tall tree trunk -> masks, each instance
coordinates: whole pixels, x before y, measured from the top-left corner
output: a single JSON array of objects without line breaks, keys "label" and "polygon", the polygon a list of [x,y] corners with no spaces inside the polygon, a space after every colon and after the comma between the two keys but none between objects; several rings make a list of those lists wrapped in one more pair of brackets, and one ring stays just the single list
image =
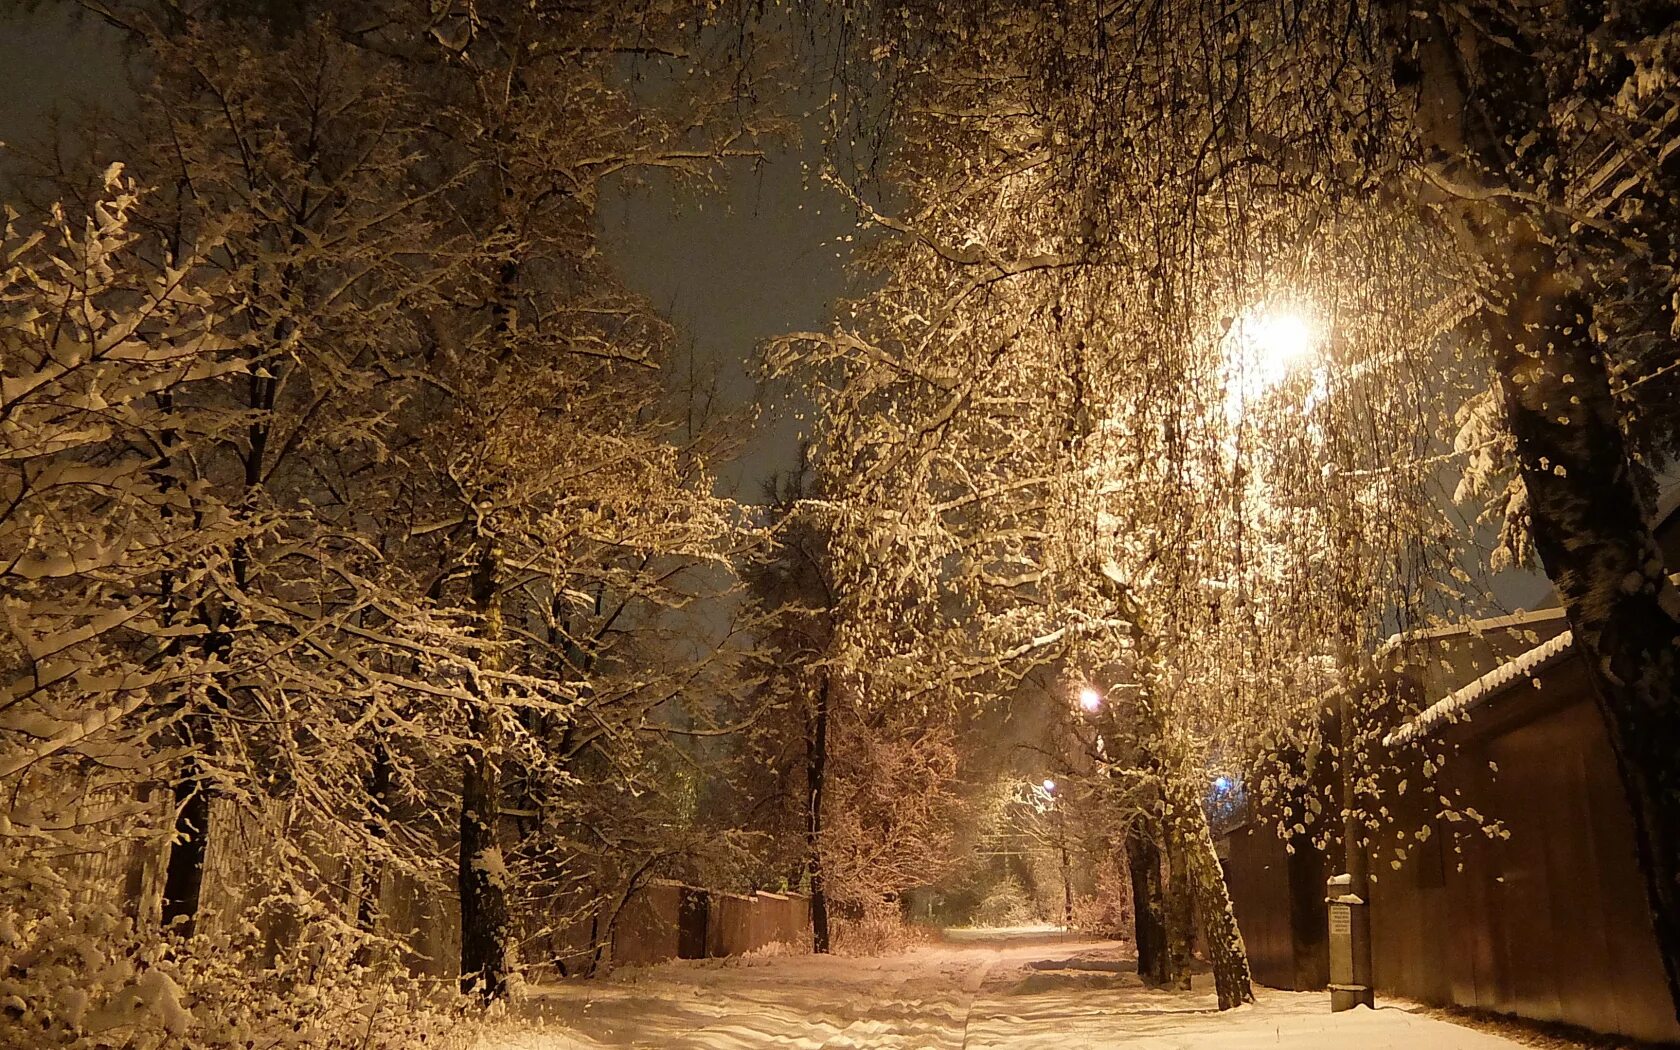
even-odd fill
[{"label": "tall tree trunk", "polygon": [[[370,837],[382,841],[388,835],[389,795],[392,784],[392,769],[389,752],[382,741],[375,743],[373,761],[364,785],[368,798],[368,817],[364,826]],[[357,927],[363,934],[374,934],[378,925],[382,872],[374,863],[368,863],[362,873],[357,916]]]},{"label": "tall tree trunk", "polygon": [[[129,857],[124,876],[123,895],[125,912],[138,928],[149,920],[150,911],[148,898],[149,880],[153,855],[150,843],[143,838],[130,843]],[[153,787],[143,783],[136,790],[136,801],[142,810],[151,808]]]},{"label": "tall tree trunk", "polygon": [[1165,915],[1165,968],[1162,985],[1168,989],[1186,991],[1191,990],[1191,969],[1194,910],[1193,886],[1189,877],[1189,869],[1182,852],[1182,839],[1172,831],[1170,817],[1164,820],[1166,872],[1164,881]]},{"label": "tall tree trunk", "polygon": [[[469,711],[469,735],[472,741],[464,755],[458,867],[461,931],[461,989],[487,1003],[505,995],[509,970],[510,920],[507,896],[507,873],[497,834],[500,787],[498,760],[499,737],[497,717],[492,705],[493,685],[485,684]],[[488,541],[474,572],[471,599],[482,621],[482,639],[487,646],[482,663],[493,669],[498,660],[493,647],[501,641],[501,621],[497,590],[499,562]]]},{"label": "tall tree trunk", "polygon": [[174,832],[170,846],[163,885],[161,918],[163,925],[190,936],[195,930],[202,891],[209,839],[212,795],[210,787],[203,775],[203,766],[197,754],[189,753],[182,761],[173,789],[175,813]]},{"label": "tall tree trunk", "polygon": [[1139,746],[1140,767],[1152,771],[1159,787],[1156,803],[1168,864],[1164,986],[1182,989],[1190,988],[1190,939],[1194,922],[1200,919],[1204,943],[1214,969],[1221,1010],[1254,1001],[1246,950],[1234,914],[1203,803],[1205,766],[1195,746],[1172,731],[1159,700],[1156,640],[1125,588],[1099,568],[1094,577],[1114,599],[1125,621],[1133,625],[1134,658],[1144,690],[1139,691],[1144,728],[1148,731],[1147,743]]},{"label": "tall tree trunk", "polygon": [[1173,854],[1175,866],[1181,861],[1202,936],[1203,946],[1212,967],[1220,1010],[1224,1010],[1255,1001],[1245,945],[1239,929],[1205,810],[1192,787],[1177,791],[1178,798],[1169,816],[1170,834],[1176,845]]},{"label": "tall tree trunk", "polygon": [[[161,890],[160,921],[165,926],[184,918],[190,932],[200,898],[209,813],[206,797],[202,813],[195,812],[191,818],[186,816],[189,807],[195,807],[199,787],[196,759],[190,754],[183,759],[172,789],[174,816],[168,852],[164,864],[164,883]],[[166,428],[159,436],[163,454],[152,478],[161,492],[168,494],[180,484],[171,467],[179,433],[173,428]],[[180,600],[175,569],[169,568],[160,575],[159,587],[160,620],[167,629],[175,626]],[[137,924],[145,913],[144,894],[145,865],[132,866],[129,881]],[[172,391],[157,394],[158,408],[172,418],[176,407]],[[160,516],[167,525],[177,512],[171,500],[161,501]],[[165,644],[170,656],[179,655],[182,640],[178,635]],[[191,747],[191,719],[187,719],[183,733]],[[150,788],[142,788],[142,799],[149,796]]]},{"label": "tall tree trunk", "polygon": [[820,954],[830,951],[830,933],[826,891],[821,853],[823,796],[825,783],[830,678],[825,669],[816,697],[810,731],[807,736],[807,858],[810,894],[813,952]]},{"label": "tall tree trunk", "polygon": [[1163,907],[1160,852],[1154,840],[1138,822],[1134,822],[1125,841],[1129,880],[1132,892],[1134,932],[1139,974],[1146,982],[1158,985],[1165,983],[1167,970],[1165,930],[1162,911]]},{"label": "tall tree trunk", "polygon": [[[190,935],[194,932],[201,899],[211,831],[212,790],[204,760],[217,750],[216,730],[209,710],[199,709],[184,716],[184,736],[189,750],[173,787],[176,816],[163,893],[161,922]],[[249,447],[243,455],[244,477],[241,508],[235,512],[242,517],[261,485],[261,472],[268,431],[267,414],[273,409],[273,381],[254,376],[250,380],[251,423],[248,428]],[[202,604],[197,614],[206,630],[199,644],[205,661],[226,667],[242,617],[240,605],[229,602],[217,608]],[[235,584],[241,592],[248,587],[251,557],[248,536],[240,535],[232,545],[230,564]],[[227,672],[212,670],[206,698],[211,710],[225,712],[231,707]],[[176,576],[171,570],[161,581],[166,623],[174,618]],[[166,440],[173,439],[173,432],[166,432]]]},{"label": "tall tree trunk", "polygon": [[[504,996],[508,976],[511,935],[506,868],[496,831],[500,807],[499,732],[493,702],[496,685],[485,682],[469,711],[469,733],[474,743],[465,750],[458,871],[462,933],[460,982],[464,992],[475,993],[486,1003]],[[480,619],[484,649],[480,666],[498,670],[503,628],[499,583],[501,559],[494,536],[479,532],[480,547],[470,586],[470,603]],[[516,344],[513,328],[518,289],[522,276],[523,251],[515,247],[497,266],[490,306],[493,364],[498,371],[512,357]],[[498,231],[517,244],[520,225],[516,190],[507,177],[512,139],[508,107],[492,115],[493,130],[488,136],[495,163],[500,216]],[[505,74],[504,108],[524,95],[523,55],[517,55]]]},{"label": "tall tree trunk", "polygon": [[1072,885],[1070,856],[1067,841],[1067,831],[1064,811],[1058,806],[1056,813],[1056,821],[1060,859],[1060,873],[1063,891],[1063,916],[1065,929],[1071,929],[1074,921],[1074,898]]},{"label": "tall tree trunk", "polygon": [[[201,709],[183,716],[180,742],[186,747],[172,790],[176,815],[162,892],[161,922],[190,936],[196,931],[211,836],[214,789],[205,760],[216,751],[216,739],[210,713]],[[208,658],[224,657],[233,640],[224,625],[215,626],[207,634],[203,645]],[[210,704],[225,710],[228,700],[218,681],[208,691]]]}]

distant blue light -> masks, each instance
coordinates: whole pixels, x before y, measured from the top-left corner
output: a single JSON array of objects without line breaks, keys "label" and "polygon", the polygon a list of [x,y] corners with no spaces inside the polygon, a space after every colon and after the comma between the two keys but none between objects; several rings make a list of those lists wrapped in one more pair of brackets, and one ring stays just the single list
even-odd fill
[{"label": "distant blue light", "polygon": [[1230,778],[1222,775],[1216,778],[1213,783],[1216,790],[1222,792],[1229,790],[1232,785]]}]

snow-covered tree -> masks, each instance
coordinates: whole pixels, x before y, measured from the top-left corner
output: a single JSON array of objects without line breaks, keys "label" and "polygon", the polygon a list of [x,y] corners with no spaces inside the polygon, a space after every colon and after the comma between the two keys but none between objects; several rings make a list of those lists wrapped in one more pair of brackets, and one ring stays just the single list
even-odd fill
[{"label": "snow-covered tree", "polygon": [[[124,31],[141,56],[138,119],[67,138],[30,179],[93,211],[80,169],[85,157],[119,157],[154,189],[129,220],[152,238],[135,262],[167,275],[192,245],[203,310],[250,363],[147,392],[174,430],[153,441],[168,458],[149,470],[193,505],[170,519],[205,546],[164,569],[161,585],[180,653],[208,669],[161,706],[169,722],[142,735],[176,803],[160,893],[162,917],[190,927],[212,914],[219,929],[245,902],[200,899],[221,841],[249,825],[279,854],[266,897],[302,899],[350,940],[406,937],[381,914],[387,887],[406,879],[447,900],[452,880],[463,904],[463,982],[487,998],[501,994],[517,961],[516,931],[552,924],[522,914],[522,899],[587,912],[574,898],[622,889],[621,868],[643,869],[674,819],[651,803],[684,793],[679,740],[723,684],[729,654],[689,636],[694,607],[729,589],[732,511],[711,493],[712,435],[686,431],[662,369],[676,333],[603,262],[594,212],[604,184],[657,169],[693,190],[755,145],[754,111],[733,105],[750,82],[740,65],[699,62],[705,8],[464,4],[447,10],[320,4],[298,20],[239,6],[136,3],[85,4]],[[686,90],[659,92],[639,82],[631,60]]]},{"label": "snow-covered tree", "polygon": [[[1135,515],[1121,518],[1155,587],[1117,558],[1112,575],[1168,628],[1162,652],[1181,711],[1164,723],[1259,742],[1267,725],[1302,719],[1301,698],[1326,682],[1351,690],[1360,656],[1388,631],[1478,599],[1445,540],[1429,475],[1465,458],[1484,473],[1506,447],[1516,452],[1515,482],[1494,488],[1511,539],[1529,531],[1600,677],[1599,690],[1637,822],[1660,936],[1673,973],[1673,833],[1657,814],[1675,811],[1664,761],[1674,711],[1672,590],[1650,536],[1639,464],[1665,461],[1671,430],[1639,395],[1667,381],[1672,360],[1666,211],[1672,175],[1660,154],[1672,98],[1673,12],[1665,5],[1403,5],[1332,0],[1288,10],[1211,2],[1186,4],[1022,5],[947,3],[886,19],[873,3],[842,4],[843,16],[895,37],[899,59],[883,48],[854,64],[887,81],[902,139],[924,152],[895,176],[910,205],[875,221],[903,236],[897,274],[914,252],[967,277],[884,294],[899,314],[867,319],[876,327],[960,332],[967,360],[943,366],[927,340],[850,335],[827,345],[852,353],[865,386],[837,414],[846,428],[878,398],[880,462],[926,472],[911,483],[928,490],[965,414],[1002,389],[1011,346],[1031,341],[1034,311],[1070,319],[1071,343],[1122,359],[1119,419],[1155,420],[1123,433],[1146,467],[1118,472],[1181,536],[1160,546]],[[1218,375],[1286,320],[1299,344],[1316,328],[1318,367],[1256,355],[1247,374]],[[1448,448],[1465,378],[1490,377],[1495,394],[1465,416],[1483,429]],[[1299,408],[1280,425],[1247,418],[1285,392]],[[1163,488],[1136,487],[1156,462],[1177,475]],[[1059,286],[1026,291],[1034,272],[1072,274]],[[985,310],[1015,325],[973,323]],[[1077,364],[1056,371],[1088,386]],[[1001,474],[1030,487],[1030,471]]]},{"label": "snow-covered tree", "polygon": [[1414,179],[1432,191],[1432,210],[1480,264],[1471,300],[1473,332],[1484,346],[1512,480],[1505,509],[1555,585],[1587,663],[1632,813],[1655,926],[1676,1010],[1680,1012],[1680,827],[1675,822],[1680,789],[1669,757],[1680,738],[1680,694],[1674,650],[1680,635],[1680,598],[1652,536],[1653,474],[1672,461],[1675,431],[1662,389],[1674,372],[1673,169],[1661,156],[1679,86],[1673,54],[1680,30],[1671,4],[1611,3],[1590,8],[1425,5],[1411,18],[1387,9],[1390,47],[1405,59],[1396,75],[1423,154]]},{"label": "snow-covered tree", "polygon": [[830,775],[830,730],[837,693],[830,664],[840,611],[827,542],[810,465],[803,450],[798,468],[771,481],[767,542],[746,569],[745,579],[758,610],[756,631],[765,668],[759,690],[761,703],[779,716],[765,720],[756,736],[757,746],[764,748],[767,768],[778,775],[776,783],[757,783],[760,806],[766,798],[791,803],[784,818],[801,840],[800,865],[811,901],[813,951],[826,954],[831,946],[828,879],[824,862]]},{"label": "snow-covered tree", "polygon": [[102,195],[80,221],[60,208],[33,230],[14,211],[7,214],[3,308],[5,483],[3,534],[6,634],[3,774],[16,800],[7,825],[20,867],[7,872],[8,892],[28,891],[27,858],[62,847],[67,857],[111,820],[123,837],[121,796],[105,798],[106,814],[65,820],[61,807],[75,804],[53,779],[78,766],[120,770],[147,763],[150,738],[168,734],[180,705],[204,688],[208,670],[223,665],[220,654],[196,643],[210,632],[181,614],[175,595],[250,533],[202,488],[186,484],[172,464],[214,440],[234,421],[179,412],[173,403],[197,387],[261,366],[236,326],[216,312],[216,283],[202,266],[202,255],[219,247],[207,242],[157,268],[131,225],[139,196],[115,165],[105,173]]},{"label": "snow-covered tree", "polygon": [[[1358,670],[1352,655],[1440,603],[1419,585],[1443,536],[1426,459],[1441,446],[1440,375],[1425,333],[1429,311],[1466,266],[1452,251],[1419,266],[1424,227],[1361,194],[1320,192],[1348,151],[1374,166],[1390,156],[1359,115],[1325,114],[1328,94],[1374,98],[1377,86],[1338,83],[1334,56],[1289,51],[1291,23],[1260,12],[1229,64],[1197,62],[1232,47],[1221,22],[1195,7],[951,4],[920,11],[898,25],[903,61],[884,59],[900,144],[883,167],[891,211],[856,193],[867,223],[889,234],[867,260],[881,283],[835,330],[786,340],[779,361],[819,377],[828,455],[856,525],[848,550],[881,610],[910,604],[917,617],[878,616],[882,651],[993,690],[1035,665],[1078,668],[1126,705],[1106,744],[1115,774],[1150,785],[1123,795],[1152,811],[1175,878],[1191,875],[1226,1006],[1247,998],[1246,967],[1213,852],[1203,805],[1216,767],[1246,761],[1268,738],[1314,724],[1318,694]],[[1236,133],[1302,155],[1295,166],[1223,148]],[[1245,62],[1277,75],[1248,94],[1236,90]],[[1314,153],[1325,121],[1342,137]],[[1201,74],[1233,80],[1217,90]]]}]

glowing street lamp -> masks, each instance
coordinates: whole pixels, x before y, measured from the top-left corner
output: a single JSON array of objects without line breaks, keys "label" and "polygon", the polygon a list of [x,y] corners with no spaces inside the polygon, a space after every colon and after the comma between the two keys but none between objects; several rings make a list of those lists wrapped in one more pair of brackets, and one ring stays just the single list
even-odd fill
[{"label": "glowing street lamp", "polygon": [[1086,713],[1095,714],[1102,708],[1102,695],[1098,690],[1088,685],[1081,688],[1078,692],[1078,704]]},{"label": "glowing street lamp", "polygon": [[1316,353],[1320,337],[1317,325],[1302,312],[1288,308],[1274,308],[1260,311],[1241,323],[1238,339],[1247,344],[1248,355],[1259,372],[1259,378],[1266,387],[1277,386],[1295,367]]},{"label": "glowing street lamp", "polygon": [[1295,371],[1311,362],[1319,353],[1325,340],[1323,326],[1309,311],[1283,304],[1248,307],[1232,324],[1225,338],[1224,368],[1227,391],[1227,415],[1234,421],[1241,417],[1246,406],[1285,382]]},{"label": "glowing street lamp", "polygon": [[1042,783],[1042,789],[1047,794],[1054,794],[1057,785],[1053,779],[1045,779]]}]

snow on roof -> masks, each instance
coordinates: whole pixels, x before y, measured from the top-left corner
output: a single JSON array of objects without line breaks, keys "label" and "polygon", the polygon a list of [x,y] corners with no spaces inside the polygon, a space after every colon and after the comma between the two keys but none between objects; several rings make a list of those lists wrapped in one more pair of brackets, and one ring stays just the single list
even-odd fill
[{"label": "snow on roof", "polygon": [[1573,647],[1573,632],[1566,629],[1553,638],[1496,667],[1446,696],[1394,731],[1384,737],[1383,746],[1392,747],[1412,742],[1431,733],[1445,723],[1458,721],[1483,702],[1520,680],[1532,677],[1564,656]]},{"label": "snow on roof", "polygon": [[[1573,632],[1567,626],[1561,633],[1489,671],[1433,704],[1409,721],[1383,738],[1383,744],[1390,747],[1410,743],[1432,732],[1445,722],[1456,722],[1482,703],[1517,681],[1532,677],[1554,663],[1573,648]],[[1379,652],[1379,656],[1407,643],[1462,634],[1480,635],[1495,630],[1519,628],[1535,623],[1565,617],[1562,608],[1548,608],[1445,627],[1421,630],[1391,637]],[[1680,572],[1668,574],[1670,583],[1680,587]],[[1673,495],[1680,497],[1679,488]]]},{"label": "snow on roof", "polygon": [[[1444,697],[1383,738],[1384,746],[1392,747],[1410,743],[1437,730],[1444,723],[1459,721],[1485,701],[1520,680],[1530,678],[1551,665],[1573,648],[1573,632],[1566,627],[1561,633],[1493,669]],[[1435,627],[1415,629],[1390,636],[1377,650],[1376,657],[1381,658],[1406,645],[1462,635],[1480,636],[1493,631],[1516,629],[1565,617],[1565,610],[1558,605],[1514,614]],[[1656,517],[1658,530],[1669,526],[1671,518],[1680,519],[1680,484],[1673,484],[1659,499]],[[1669,575],[1670,582],[1680,586],[1680,571]]]},{"label": "snow on roof", "polygon": [[1524,612],[1466,621],[1440,626],[1416,629],[1392,635],[1379,646],[1376,654],[1379,659],[1405,644],[1464,635],[1476,636],[1565,618],[1565,610],[1560,607],[1548,607]]},{"label": "snow on roof", "polygon": [[1669,524],[1669,519],[1680,512],[1680,484],[1673,484],[1662,493],[1658,497],[1653,529],[1658,530]]}]

